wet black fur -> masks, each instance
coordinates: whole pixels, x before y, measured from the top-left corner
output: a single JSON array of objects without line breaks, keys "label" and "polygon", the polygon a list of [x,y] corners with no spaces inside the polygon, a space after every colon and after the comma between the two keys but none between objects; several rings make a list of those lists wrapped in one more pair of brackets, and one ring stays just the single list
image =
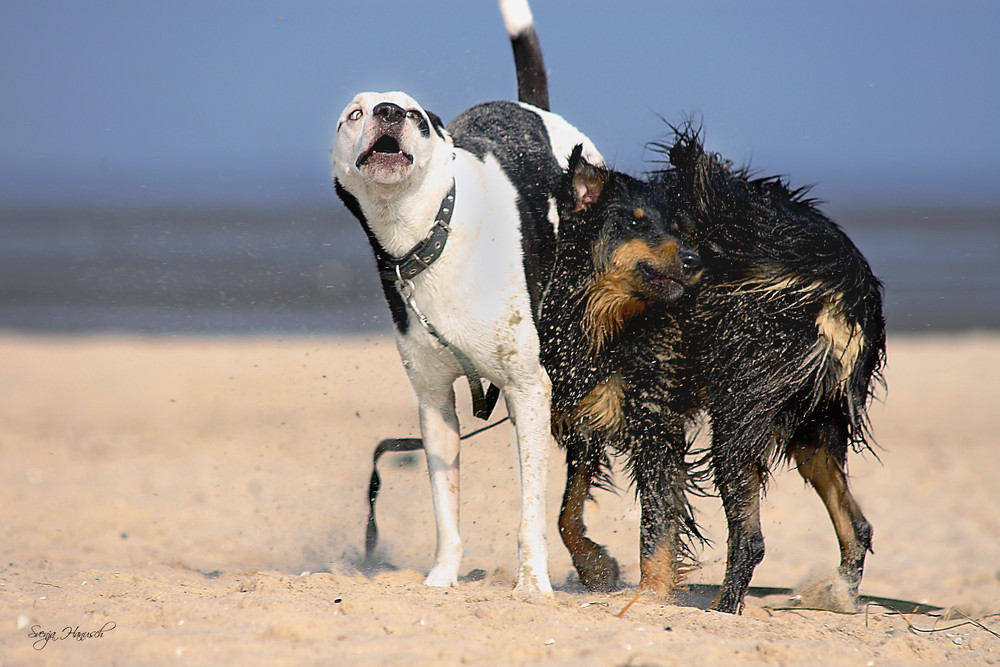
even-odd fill
[{"label": "wet black fur", "polygon": [[[641,542],[644,554],[665,540],[662,532],[668,525],[676,534],[673,546],[685,560],[693,561],[695,543],[701,539],[686,492],[698,486],[685,461],[685,425],[699,408],[696,385],[688,381],[693,376],[683,330],[694,308],[694,295],[688,292],[672,303],[651,300],[610,348],[593,355],[584,322],[585,292],[594,279],[601,260],[599,248],[610,250],[636,237],[653,245],[669,237],[680,240],[668,200],[646,183],[619,172],[602,170],[606,181],[596,204],[582,212],[574,212],[576,201],[571,182],[578,155],[574,154],[558,200],[560,224],[555,267],[542,305],[540,334],[542,360],[553,383],[553,428],[566,453],[569,481],[579,467],[595,470],[594,486],[610,488],[610,454],[623,455],[642,504]],[[624,380],[623,428],[612,432],[595,430],[572,414],[583,398],[603,380],[616,373]],[[638,207],[645,213],[637,222],[631,214]]]},{"label": "wet black fur", "polygon": [[[776,178],[752,179],[746,170],[736,170],[717,156],[704,152],[698,133],[690,129],[680,132],[667,152],[671,167],[652,179],[673,205],[675,218],[683,233],[702,256],[708,271],[698,290],[695,314],[683,335],[699,346],[690,352],[698,361],[699,389],[712,424],[712,442],[708,460],[715,485],[720,492],[730,528],[728,570],[716,607],[723,611],[740,612],[753,569],[763,556],[763,535],[739,526],[748,509],[745,495],[759,493],[770,469],[782,454],[792,458],[797,448],[817,448],[816,456],[829,456],[845,472],[848,447],[859,449],[869,445],[867,411],[873,383],[880,382],[886,349],[881,286],[864,257],[839,227],[820,212],[814,203]],[[818,333],[817,318],[830,295],[839,295],[837,311],[845,326],[859,336],[857,357],[848,376],[839,383],[840,361],[831,355],[815,360]],[[866,551],[871,549],[871,527],[860,513],[852,529],[862,549],[860,558],[842,560],[841,575],[856,594]],[[784,286],[771,292],[759,290],[761,277],[768,286]]]},{"label": "wet black fur", "polygon": [[[671,202],[674,217],[683,237],[695,247],[708,269],[699,287],[695,316],[684,334],[693,333],[702,342],[696,350],[708,405],[725,405],[742,417],[733,427],[743,429],[766,419],[788,434],[827,413],[844,426],[846,437],[842,448],[833,453],[843,461],[848,444],[859,450],[869,445],[867,411],[873,383],[880,382],[886,352],[881,282],[874,276],[867,261],[838,225],[822,214],[814,201],[805,198],[805,190],[791,190],[780,178],[751,178],[746,169],[737,170],[718,156],[704,152],[698,133],[690,128],[678,131],[673,146],[660,146],[672,167],[653,175],[652,185]],[[817,339],[816,320],[826,294],[841,293],[845,324],[859,329],[863,344],[846,392],[838,392],[830,363],[808,374],[796,370]],[[775,283],[790,278],[804,289],[764,293],[746,288],[749,282],[760,275]],[[785,452],[772,446],[763,432],[750,448],[753,458],[766,465]],[[727,470],[718,469],[716,476],[727,477]]]},{"label": "wet black fur", "polygon": [[[698,411],[709,415],[713,440],[702,462],[722,497],[730,529],[727,574],[715,608],[739,613],[753,570],[764,555],[763,535],[751,527],[756,510],[750,499],[761,493],[770,470],[782,456],[813,448],[845,470],[848,447],[863,448],[870,442],[866,412],[873,384],[881,380],[885,343],[880,283],[859,251],[837,225],[821,213],[815,204],[777,178],[756,178],[703,150],[697,131],[679,130],[673,144],[659,146],[670,164],[651,178],[652,193],[638,188],[613,188],[602,193],[601,206],[632,207],[635,198],[660,197],[662,209],[701,257],[707,269],[700,283],[676,302],[647,308],[596,358],[590,352],[580,330],[581,295],[592,275],[587,247],[607,232],[563,204],[555,277],[543,307],[543,341],[543,359],[553,381],[553,405],[557,435],[567,450],[569,480],[580,465],[596,465],[595,484],[607,483],[608,451],[625,453],[642,508],[641,553],[645,559],[667,542],[678,561],[690,558],[699,535],[685,493],[700,480],[684,461],[691,445],[684,431]],[[598,433],[565,418],[588,391],[613,372],[622,375],[624,392],[624,428],[616,433]],[[819,336],[817,318],[830,294],[838,294],[843,324],[860,332],[859,351],[850,376],[840,383],[838,359],[816,354]],[[842,556],[841,574],[856,591],[872,536],[869,524],[859,512],[852,529],[861,555]]]}]

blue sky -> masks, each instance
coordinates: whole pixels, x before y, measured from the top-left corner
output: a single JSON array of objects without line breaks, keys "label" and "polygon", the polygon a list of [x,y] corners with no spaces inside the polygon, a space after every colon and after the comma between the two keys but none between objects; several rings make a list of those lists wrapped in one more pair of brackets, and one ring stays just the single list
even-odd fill
[{"label": "blue sky", "polygon": [[[273,205],[334,203],[326,159],[336,117],[356,91],[402,89],[447,120],[474,103],[516,95],[512,58],[497,5],[493,0],[434,2],[81,1],[0,1],[0,201],[7,203],[161,204],[188,203]],[[587,133],[615,166],[635,173],[651,166],[645,142],[663,137],[662,117],[677,122],[692,114],[702,123],[709,148],[768,173],[788,174],[795,185],[816,184],[813,194],[834,204],[908,203],[917,205],[1000,204],[1000,3],[987,1],[812,1],[536,2],[532,5],[548,68],[553,108]]]}]

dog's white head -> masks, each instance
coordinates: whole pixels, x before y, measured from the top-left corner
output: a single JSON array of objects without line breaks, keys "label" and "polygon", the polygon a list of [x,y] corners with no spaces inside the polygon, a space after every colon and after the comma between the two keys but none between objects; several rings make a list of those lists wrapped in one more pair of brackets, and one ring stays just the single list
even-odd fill
[{"label": "dog's white head", "polygon": [[451,158],[452,143],[438,116],[424,110],[416,100],[402,92],[366,92],[357,95],[340,116],[331,153],[331,162],[334,177],[352,194],[395,198],[408,189],[420,187],[427,172]]}]

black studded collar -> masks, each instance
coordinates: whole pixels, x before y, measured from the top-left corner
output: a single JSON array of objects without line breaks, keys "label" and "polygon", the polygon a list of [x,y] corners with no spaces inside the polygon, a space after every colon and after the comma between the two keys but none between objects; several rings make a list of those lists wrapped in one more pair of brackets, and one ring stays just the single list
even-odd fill
[{"label": "black studded collar", "polygon": [[452,186],[443,200],[436,216],[434,224],[426,237],[403,256],[398,258],[382,253],[379,264],[381,277],[383,281],[410,280],[427,268],[440,257],[444,249],[450,229],[450,223],[453,213],[456,188],[454,180]]}]

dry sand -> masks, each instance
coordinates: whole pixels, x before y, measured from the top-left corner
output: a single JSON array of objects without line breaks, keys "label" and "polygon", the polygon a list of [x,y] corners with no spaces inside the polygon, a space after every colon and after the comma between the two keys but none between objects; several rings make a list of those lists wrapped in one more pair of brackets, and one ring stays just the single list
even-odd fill
[{"label": "dry sand", "polygon": [[[604,596],[580,589],[554,526],[563,476],[562,455],[553,451],[549,494],[550,566],[556,593],[551,599],[524,601],[511,596],[519,508],[515,450],[507,424],[467,442],[463,450],[462,528],[467,548],[462,572],[484,571],[447,591],[422,586],[434,549],[433,522],[423,459],[409,455],[386,455],[379,511],[384,559],[394,567],[370,576],[360,571],[370,456],[378,438],[416,434],[415,403],[390,338],[188,339],[0,336],[0,664],[483,665],[728,665],[740,663],[855,665],[1000,663],[1000,594],[1000,336],[986,334],[932,338],[890,337],[887,395],[871,409],[881,462],[869,453],[851,459],[852,485],[875,529],[875,553],[869,557],[862,593],[952,606],[981,621],[981,626],[925,615],[903,616],[875,607],[856,615],[807,610],[778,610],[785,598],[750,598],[742,618],[702,610],[706,600],[690,594],[678,606],[644,598],[617,619],[635,588]],[[752,583],[759,586],[794,586],[832,573],[837,561],[836,541],[820,503],[791,470],[775,478],[763,508],[768,552]],[[628,491],[601,494],[588,510],[591,533],[619,558],[631,587],[637,580],[637,510]],[[698,501],[699,516],[717,546],[706,549],[691,581],[717,583],[722,577],[725,530],[717,499]],[[477,426],[463,403],[465,430]]]}]

